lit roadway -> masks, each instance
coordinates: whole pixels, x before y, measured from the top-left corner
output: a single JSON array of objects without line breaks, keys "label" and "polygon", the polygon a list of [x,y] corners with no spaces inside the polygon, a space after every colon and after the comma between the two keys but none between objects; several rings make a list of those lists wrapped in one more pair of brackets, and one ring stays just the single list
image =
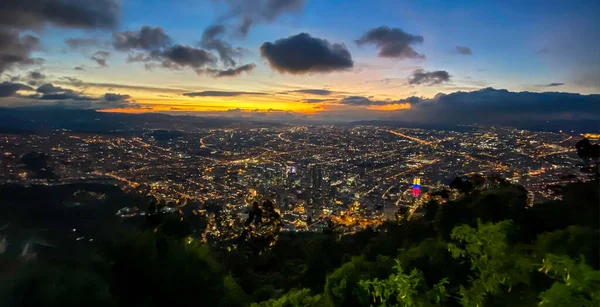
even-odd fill
[{"label": "lit roadway", "polygon": [[499,163],[496,163],[489,161],[478,159],[467,154],[465,154],[452,150],[445,149],[438,144],[422,140],[415,137],[409,136],[399,132],[391,130],[385,130],[388,132],[395,135],[414,141],[420,144],[430,146],[448,153],[459,155],[469,160],[477,161],[478,162],[482,162],[494,167],[497,169],[504,171],[509,171],[508,167]]}]

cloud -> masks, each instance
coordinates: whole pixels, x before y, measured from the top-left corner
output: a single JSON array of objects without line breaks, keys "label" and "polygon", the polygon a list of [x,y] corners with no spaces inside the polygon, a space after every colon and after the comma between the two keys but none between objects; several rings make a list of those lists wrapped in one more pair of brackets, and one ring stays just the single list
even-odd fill
[{"label": "cloud", "polygon": [[415,103],[419,102],[421,99],[417,97],[413,96],[409,97],[405,99],[395,100],[372,100],[369,98],[362,96],[349,96],[340,100],[339,103],[344,105],[359,106],[378,106],[398,104]]},{"label": "cloud", "polygon": [[139,104],[132,100],[130,95],[125,94],[111,93],[106,93],[102,96],[97,98],[92,98],[85,100],[80,100],[58,101],[54,103],[59,106],[67,108],[86,109],[102,110],[103,109],[141,109],[146,107]]},{"label": "cloud", "polygon": [[98,51],[92,55],[91,59],[95,61],[101,67],[108,67],[108,64],[106,63],[108,56],[109,58],[110,53],[105,51]]},{"label": "cloud", "polygon": [[79,87],[105,89],[108,91],[112,91],[115,89],[120,89],[142,91],[157,93],[172,93],[179,94],[187,91],[186,90],[173,88],[143,86],[122,84],[108,83],[101,83],[85,82],[81,80],[74,78],[67,77],[59,78],[58,84],[71,85]]},{"label": "cloud", "polygon": [[118,33],[113,33],[113,44],[114,48],[120,51],[128,51],[132,49],[139,49],[149,51],[154,51],[169,46],[172,42],[171,38],[167,35],[161,27],[142,26],[140,30],[134,31],[126,31]]},{"label": "cloud", "polygon": [[32,71],[28,73],[27,77],[28,81],[27,82],[30,86],[34,86],[38,85],[38,83],[42,82],[46,77],[44,74],[39,71]]},{"label": "cloud", "polygon": [[427,72],[422,69],[416,69],[408,79],[408,83],[412,85],[418,85],[422,84],[431,85],[439,84],[441,83],[450,81],[451,77],[448,72],[444,71],[435,71]]},{"label": "cloud", "polygon": [[180,70],[188,67],[197,70],[202,69],[207,66],[216,64],[217,60],[216,57],[206,50],[196,48],[185,45],[175,45],[159,50],[154,50],[148,54],[140,53],[129,56],[127,62],[142,62],[146,63],[146,68],[152,68],[156,66],[174,70]]},{"label": "cloud", "polygon": [[[19,103],[28,105],[55,106],[67,108],[86,109],[102,109],[125,108],[140,108],[144,107],[133,101],[131,95],[108,92],[99,97],[87,96],[80,92],[54,85],[51,83],[46,83],[35,89],[36,93],[28,96],[18,95],[21,100]],[[4,97],[17,96],[17,92],[21,90],[34,91],[31,87],[21,84],[10,84],[6,82],[0,84],[0,97]]]},{"label": "cloud", "polygon": [[40,48],[40,43],[39,38],[31,35],[20,35],[19,32],[12,30],[5,30],[0,27],[0,74],[7,70],[12,68],[17,65],[27,65],[36,64],[36,59],[30,57],[32,52]]},{"label": "cloud", "polygon": [[333,92],[329,90],[321,89],[300,89],[302,90],[298,90],[288,91],[291,92],[316,95],[326,96],[332,94]]},{"label": "cloud", "polygon": [[220,2],[225,3],[228,7],[228,12],[219,19],[221,20],[238,19],[240,23],[238,29],[241,35],[245,37],[252,25],[264,22],[270,23],[286,13],[297,13],[302,11],[305,4],[305,0],[212,0],[215,2]]},{"label": "cloud", "polygon": [[425,56],[415,51],[411,45],[422,43],[425,39],[421,36],[409,34],[398,28],[391,28],[387,26],[380,26],[369,31],[356,41],[357,45],[374,44],[379,48],[379,57],[396,58],[400,59],[404,58],[423,59]]},{"label": "cloud", "polygon": [[441,123],[455,123],[468,124],[472,123],[489,124],[509,124],[513,121],[520,120],[584,119],[595,119],[600,118],[600,95],[583,95],[570,93],[550,92],[537,93],[533,92],[512,92],[502,89],[487,88],[469,92],[455,92],[447,95],[439,94],[434,98],[426,100],[418,104],[413,108],[397,115],[398,119],[418,122]]},{"label": "cloud", "polygon": [[208,50],[215,50],[219,55],[220,59],[225,66],[235,66],[236,64],[234,57],[241,57],[245,49],[238,47],[234,48],[228,43],[219,37],[225,33],[225,27],[222,25],[215,25],[207,28],[204,32],[200,42],[200,46]]},{"label": "cloud", "polygon": [[566,83],[548,83],[550,84],[538,85],[538,87],[556,87],[564,85]]},{"label": "cloud", "polygon": [[245,17],[242,22],[238,27],[238,30],[242,37],[245,37],[249,31],[253,23],[252,19],[248,17]]},{"label": "cloud", "polygon": [[100,43],[97,39],[91,38],[69,38],[71,39],[66,39],[65,42],[69,47],[70,48],[74,50],[77,49],[91,47],[97,47],[101,44]]},{"label": "cloud", "polygon": [[246,95],[267,95],[266,93],[256,92],[248,92],[226,91],[203,91],[201,92],[193,92],[185,93],[181,94],[184,96],[193,97],[232,97]]},{"label": "cloud", "polygon": [[87,96],[73,90],[55,86],[51,83],[46,83],[37,88],[36,91],[38,94],[30,96],[30,98],[34,98],[42,100],[72,100],[85,101],[94,100],[94,98]]},{"label": "cloud", "polygon": [[197,70],[198,75],[199,74],[203,74],[203,73],[212,75],[213,76],[218,78],[221,77],[232,77],[237,76],[243,73],[244,72],[249,72],[253,70],[256,66],[254,63],[251,63],[234,68],[222,70],[209,68],[205,69],[201,69]]},{"label": "cloud", "polygon": [[0,3],[0,74],[7,70],[19,66],[37,64],[41,63],[43,59],[31,58],[31,53],[39,48],[39,38],[22,32],[32,30],[39,33],[47,26],[51,25],[60,27],[86,29],[113,29],[120,23],[121,8],[117,0],[3,0]]},{"label": "cloud", "polygon": [[19,29],[39,29],[48,24],[61,27],[90,29],[95,28],[113,29],[120,23],[120,6],[118,2],[114,0],[14,0],[2,0],[0,3],[0,27]]},{"label": "cloud", "polygon": [[72,85],[76,87],[80,87],[83,86],[84,82],[82,80],[72,77],[65,76],[58,79],[68,84]]},{"label": "cloud", "polygon": [[308,103],[319,103],[331,101],[335,101],[335,99],[305,99],[301,102]]},{"label": "cloud", "polygon": [[469,47],[463,46],[455,46],[455,52],[462,55],[472,55],[472,51]]},{"label": "cloud", "polygon": [[414,96],[410,96],[402,100],[404,102],[408,102],[414,104],[418,103],[424,100],[425,99],[420,97]]},{"label": "cloud", "polygon": [[23,84],[18,83],[6,82],[7,81],[0,83],[0,97],[10,97],[16,95],[17,92],[23,90],[34,90],[31,87]]},{"label": "cloud", "polygon": [[261,55],[269,64],[271,68],[281,73],[299,74],[314,73],[324,73],[351,69],[354,65],[351,54],[343,44],[332,44],[326,40],[312,37],[306,33],[299,34],[278,40],[273,43],[269,42],[263,43],[260,48]]},{"label": "cloud", "polygon": [[38,71],[31,71],[28,75],[29,78],[31,79],[38,80],[45,79],[46,77],[44,74]]},{"label": "cloud", "polygon": [[85,71],[85,69],[83,68],[84,67],[78,66],[74,68],[74,70],[83,71]]}]

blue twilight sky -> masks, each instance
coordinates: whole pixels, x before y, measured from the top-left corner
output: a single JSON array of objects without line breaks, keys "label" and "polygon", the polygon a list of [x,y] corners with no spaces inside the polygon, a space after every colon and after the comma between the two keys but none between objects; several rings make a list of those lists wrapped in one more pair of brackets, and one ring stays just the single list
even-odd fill
[{"label": "blue twilight sky", "polygon": [[[490,87],[517,92],[523,91],[538,92],[555,91],[585,94],[600,94],[600,1],[567,1],[551,0],[499,1],[297,0],[126,0],[98,0],[98,3],[115,3],[118,7],[114,13],[118,20],[107,26],[58,22],[54,16],[39,16],[48,20],[40,27],[16,26],[21,36],[30,33],[40,38],[42,47],[31,52],[28,56],[44,58],[45,62],[39,66],[13,65],[3,71],[3,80],[35,70],[44,73],[47,82],[61,83],[63,87],[97,96],[109,91],[116,91],[150,111],[178,111],[274,110],[307,114],[358,114],[367,109],[374,112],[395,111],[411,108],[408,97],[432,98],[439,93],[449,94],[458,91],[475,91]],[[128,49],[115,47],[115,33],[138,32],[143,26],[160,27],[170,39],[170,45],[158,46],[153,50],[132,45]],[[404,38],[392,35],[398,30],[409,36],[422,37],[422,41],[410,42],[403,46],[423,56],[379,56],[378,44],[383,39],[371,37],[360,44],[355,42],[382,25],[388,28],[384,44],[401,44]],[[204,32],[217,24],[225,28],[218,38],[232,48],[245,49],[234,56],[235,65],[226,65],[218,51],[200,43]],[[200,65],[178,62],[164,51],[175,44],[212,52],[217,62]],[[95,44],[77,48],[68,48],[65,39],[96,39]],[[83,90],[66,83],[65,76],[89,83]],[[237,30],[246,18],[252,18],[252,24],[245,37]],[[106,66],[91,59],[99,51],[107,51]],[[259,48],[267,41],[280,48],[268,55]],[[189,96],[185,92],[217,91],[231,94]],[[333,50],[336,43],[349,53],[351,64],[343,62],[348,59]],[[234,70],[243,65],[253,65],[249,68],[221,77],[227,69]],[[323,51],[323,59],[305,59],[304,55]],[[325,88],[329,94],[310,92],[285,92]],[[127,61],[134,54],[145,55],[145,60]],[[295,37],[286,46],[275,41]],[[305,48],[311,43],[321,47],[320,51]],[[354,96],[364,97],[365,101],[342,99]],[[77,5],[84,6],[95,1],[83,0]],[[315,39],[325,40],[329,46],[319,44]],[[299,37],[299,33],[308,33],[311,38]],[[460,53],[457,46],[470,51]],[[50,4],[56,0],[42,0]],[[16,15],[29,9],[22,8]]]}]

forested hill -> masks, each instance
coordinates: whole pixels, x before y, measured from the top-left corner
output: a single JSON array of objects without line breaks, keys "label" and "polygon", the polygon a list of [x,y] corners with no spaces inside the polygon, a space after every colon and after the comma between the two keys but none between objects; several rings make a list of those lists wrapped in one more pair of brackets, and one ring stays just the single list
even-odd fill
[{"label": "forested hill", "polygon": [[125,233],[105,242],[98,250],[76,262],[29,262],[2,259],[2,306],[350,306],[582,306],[598,306],[600,302],[600,232],[599,228],[600,184],[598,180],[566,186],[561,190],[562,200],[544,202],[528,208],[526,190],[503,181],[486,189],[465,190],[458,199],[429,203],[426,215],[419,219],[385,224],[376,231],[368,230],[345,236],[333,229],[313,234],[282,233],[274,246],[262,249],[255,248],[257,242],[242,242],[235,247],[209,246],[179,232],[161,228],[156,231]]}]

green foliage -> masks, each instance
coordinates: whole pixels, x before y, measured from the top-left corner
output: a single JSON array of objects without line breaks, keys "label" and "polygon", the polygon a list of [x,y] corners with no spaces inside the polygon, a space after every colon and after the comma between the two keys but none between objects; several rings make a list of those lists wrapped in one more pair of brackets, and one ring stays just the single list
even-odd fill
[{"label": "green foliage", "polygon": [[600,231],[588,227],[574,226],[570,226],[565,229],[548,232],[539,235],[533,245],[533,249],[536,257],[541,260],[548,254],[554,254],[567,255],[574,259],[583,259],[590,262],[589,264],[595,269],[598,269],[600,258],[599,252],[600,246]]},{"label": "green foliage", "polygon": [[483,224],[478,220],[478,227],[474,228],[467,225],[457,226],[449,236],[458,243],[449,243],[448,248],[453,258],[465,260],[469,262],[473,273],[471,281],[467,287],[461,286],[459,292],[462,306],[482,306],[488,294],[494,295],[506,291],[510,291],[513,286],[522,283],[528,283],[528,274],[533,265],[529,259],[521,254],[515,249],[508,245],[506,238],[506,234],[512,226],[511,221],[505,221],[495,224]]},{"label": "green foliage", "polygon": [[558,255],[548,254],[538,270],[555,280],[550,289],[543,292],[540,295],[541,300],[540,305],[547,306],[600,306],[600,271],[593,269],[581,261],[577,262],[565,255]]},{"label": "green foliage", "polygon": [[391,275],[386,279],[382,280],[376,279],[359,281],[360,286],[364,288],[370,294],[377,306],[425,306],[438,305],[446,301],[448,294],[445,287],[448,283],[447,279],[442,279],[430,289],[427,288],[426,282],[421,271],[415,269],[411,270],[409,274],[404,273],[401,263],[397,259],[395,267],[396,273]]},{"label": "green foliage", "polygon": [[354,306],[364,304],[369,301],[369,296],[366,290],[359,285],[360,281],[376,277],[387,276],[384,272],[388,272],[391,267],[391,263],[390,258],[382,257],[374,263],[369,262],[362,257],[354,257],[351,261],[344,264],[327,277],[324,292],[325,302],[332,306]]},{"label": "green foliage", "polygon": [[251,307],[311,307],[322,306],[321,297],[320,295],[312,295],[310,289],[303,289],[301,290],[293,289],[287,293],[279,298],[269,300],[264,302],[256,303],[251,304]]}]

